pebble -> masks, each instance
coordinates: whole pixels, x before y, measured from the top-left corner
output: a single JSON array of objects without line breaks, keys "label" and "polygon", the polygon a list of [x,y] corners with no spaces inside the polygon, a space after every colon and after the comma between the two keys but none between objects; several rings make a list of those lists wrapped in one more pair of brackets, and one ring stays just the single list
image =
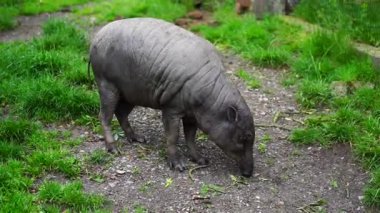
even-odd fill
[{"label": "pebble", "polygon": [[111,188],[114,188],[117,184],[119,182],[115,181],[117,182],[112,182],[108,184]]},{"label": "pebble", "polygon": [[126,171],[122,170],[116,170],[116,173],[120,175],[122,175],[126,173]]}]

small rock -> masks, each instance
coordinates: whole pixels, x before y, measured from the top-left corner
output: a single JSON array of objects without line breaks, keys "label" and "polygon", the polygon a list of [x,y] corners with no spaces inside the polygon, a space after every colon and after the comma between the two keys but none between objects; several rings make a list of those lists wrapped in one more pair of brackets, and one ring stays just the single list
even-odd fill
[{"label": "small rock", "polygon": [[66,13],[72,12],[72,11],[71,7],[65,7],[61,9],[61,12]]},{"label": "small rock", "polygon": [[126,173],[126,171],[122,170],[116,170],[116,173],[120,175],[122,175]]},{"label": "small rock", "polygon": [[112,182],[108,184],[111,188],[114,188],[117,184],[119,182]]},{"label": "small rock", "polygon": [[199,20],[203,19],[203,14],[202,12],[198,10],[195,10],[190,12],[186,15],[189,17],[189,18]]},{"label": "small rock", "polygon": [[178,18],[175,22],[176,25],[181,26],[187,26],[190,22],[190,20],[189,19],[181,18],[179,20]]},{"label": "small rock", "polygon": [[91,17],[90,17],[89,21],[91,25],[94,25],[96,23],[97,19],[97,18],[93,16]]},{"label": "small rock", "polygon": [[364,199],[364,196],[358,196],[358,198],[360,201]]},{"label": "small rock", "polygon": [[347,90],[347,86],[345,82],[341,81],[333,81],[330,86],[330,87],[335,95],[338,96],[346,96],[348,91]]},{"label": "small rock", "polygon": [[355,81],[352,83],[352,87],[355,89],[364,88],[368,88],[373,89],[374,87],[374,85],[372,83],[359,81]]}]

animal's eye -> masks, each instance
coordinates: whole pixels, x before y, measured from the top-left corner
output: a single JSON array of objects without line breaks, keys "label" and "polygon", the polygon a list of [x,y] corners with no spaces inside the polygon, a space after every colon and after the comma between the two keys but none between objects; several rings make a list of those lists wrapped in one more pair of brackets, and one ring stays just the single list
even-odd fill
[{"label": "animal's eye", "polygon": [[241,136],[239,136],[239,141],[238,139],[239,143],[245,143],[243,142],[247,140],[247,137],[243,135]]},{"label": "animal's eye", "polygon": [[253,138],[253,134],[251,133],[247,133],[247,140],[249,140]]}]

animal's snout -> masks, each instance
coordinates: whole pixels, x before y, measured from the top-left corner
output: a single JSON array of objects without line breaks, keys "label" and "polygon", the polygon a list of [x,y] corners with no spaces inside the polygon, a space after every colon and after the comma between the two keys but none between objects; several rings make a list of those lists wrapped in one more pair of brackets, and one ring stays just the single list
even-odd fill
[{"label": "animal's snout", "polygon": [[241,175],[248,178],[252,176],[253,170],[253,168],[249,169],[242,169],[241,171]]}]

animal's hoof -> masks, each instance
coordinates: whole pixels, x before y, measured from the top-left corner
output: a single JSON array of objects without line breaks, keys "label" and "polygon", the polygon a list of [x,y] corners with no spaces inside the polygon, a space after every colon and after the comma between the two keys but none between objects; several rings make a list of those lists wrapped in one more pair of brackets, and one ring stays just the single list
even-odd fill
[{"label": "animal's hoof", "polygon": [[137,135],[133,135],[135,136],[131,136],[130,138],[127,139],[131,142],[146,143],[146,141],[145,137]]},{"label": "animal's hoof", "polygon": [[120,155],[121,153],[119,149],[117,148],[116,144],[108,144],[106,148],[109,153],[116,155]]},{"label": "animal's hoof", "polygon": [[195,161],[195,162],[200,165],[208,165],[209,164],[209,160],[206,158],[202,157],[198,159]]},{"label": "animal's hoof", "polygon": [[184,172],[182,171],[186,170],[186,165],[182,157],[178,156],[174,157],[170,158],[169,156],[168,163],[170,168],[174,170],[179,170],[177,171]]},{"label": "animal's hoof", "polygon": [[196,158],[192,157],[189,159],[193,162],[198,164],[199,165],[207,165],[209,164],[209,160],[207,158],[203,157],[198,157]]}]

